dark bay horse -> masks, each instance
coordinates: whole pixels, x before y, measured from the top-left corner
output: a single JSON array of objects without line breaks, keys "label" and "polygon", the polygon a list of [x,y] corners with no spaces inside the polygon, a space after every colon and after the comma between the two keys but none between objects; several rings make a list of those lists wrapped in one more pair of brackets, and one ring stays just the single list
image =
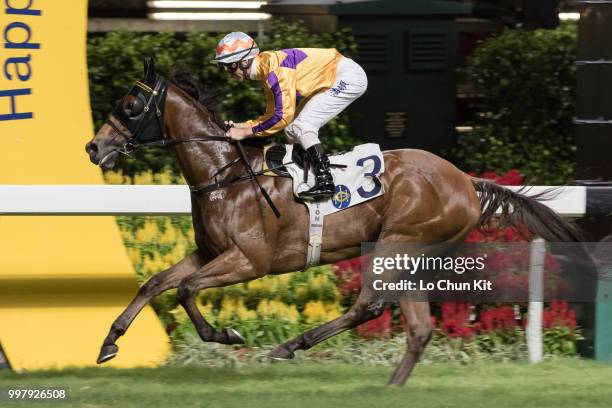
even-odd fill
[{"label": "dark bay horse", "polygon": [[[121,153],[127,153],[142,145],[171,145],[186,181],[192,189],[191,199],[193,224],[197,249],[175,265],[152,277],[112,325],[100,351],[98,364],[117,355],[116,341],[127,329],[142,308],[155,296],[168,289],[178,288],[177,298],[188,314],[202,340],[228,344],[243,343],[242,335],[229,327],[218,331],[209,324],[196,307],[196,294],[203,289],[235,284],[259,278],[267,274],[277,274],[301,270],[305,268],[308,237],[309,216],[305,205],[294,199],[291,179],[280,177],[258,177],[282,215],[277,218],[252,179],[234,183],[212,192],[206,187],[211,185],[217,171],[240,157],[236,144],[226,139],[224,130],[206,104],[199,103],[200,91],[196,83],[185,76],[175,75],[168,81],[154,72],[150,62],[145,67],[145,79],[135,84],[86,148],[92,162],[106,169],[113,167]],[[320,262],[324,264],[359,256],[361,242],[426,242],[433,243],[461,241],[472,228],[485,225],[499,208],[503,209],[502,219],[510,224],[522,223],[535,233],[548,241],[576,241],[580,238],[572,225],[536,200],[483,180],[474,179],[443,159],[425,151],[404,149],[384,152],[385,172],[381,177],[386,193],[382,196],[326,217]],[[386,306],[362,291],[354,305],[341,317],[313,329],[279,346],[271,352],[271,358],[292,359],[296,350],[306,350],[330,337],[379,316]],[[406,381],[432,333],[428,302],[400,302],[401,311],[406,318],[407,352],[389,382],[400,385]],[[245,145],[244,152],[247,160],[255,171],[262,169],[263,160],[261,147]],[[219,177],[226,181],[245,173],[245,162],[224,169]]]}]

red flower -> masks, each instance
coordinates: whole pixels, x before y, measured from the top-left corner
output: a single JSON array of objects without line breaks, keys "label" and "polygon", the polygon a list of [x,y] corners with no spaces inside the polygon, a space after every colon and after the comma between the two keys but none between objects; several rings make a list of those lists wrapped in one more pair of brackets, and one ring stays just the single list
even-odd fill
[{"label": "red flower", "polygon": [[[524,180],[523,176],[521,175],[519,170],[513,169],[504,174],[500,175],[492,171],[488,171],[483,173],[478,177],[491,180],[501,185],[522,185]],[[470,173],[470,175],[474,175],[474,173]]]},{"label": "red flower", "polygon": [[[577,326],[575,311],[571,310],[568,310],[568,305],[566,301],[559,301],[555,302],[551,302],[549,307],[543,311],[543,327],[546,328],[568,327],[573,329]],[[525,325],[528,318],[524,318]]]},{"label": "red flower", "polygon": [[443,302],[441,307],[442,311],[442,320],[440,326],[441,330],[450,337],[454,338],[458,337],[467,338],[471,337],[475,333],[470,324],[471,307],[468,303],[450,302]]},{"label": "red flower", "polygon": [[383,313],[382,315],[377,318],[362,324],[356,328],[357,333],[363,337],[368,338],[388,338],[392,332],[391,328],[392,316],[391,311],[387,309]]},{"label": "red flower", "polygon": [[339,284],[338,288],[341,294],[344,296],[351,294],[358,294],[362,286],[361,263],[366,260],[361,257],[360,257],[349,260],[341,261],[334,263],[334,271]]},{"label": "red flower", "polygon": [[517,326],[517,321],[515,315],[514,308],[510,306],[504,306],[485,310],[480,313],[479,320],[476,324],[480,332],[490,332],[496,330],[504,330],[513,328]]}]

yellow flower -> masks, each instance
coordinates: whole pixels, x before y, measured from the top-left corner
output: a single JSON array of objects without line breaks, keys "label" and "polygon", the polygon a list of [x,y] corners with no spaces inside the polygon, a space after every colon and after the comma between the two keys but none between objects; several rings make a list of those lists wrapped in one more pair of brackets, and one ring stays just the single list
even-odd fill
[{"label": "yellow flower", "polygon": [[199,301],[197,307],[200,312],[204,317],[213,315],[213,306],[211,303],[207,302],[203,304],[200,304]]},{"label": "yellow flower", "polygon": [[305,306],[303,314],[306,319],[305,320],[310,323],[321,322],[325,322],[330,321],[342,315],[341,305],[338,302],[326,304],[320,301],[309,301]]},{"label": "yellow flower", "polygon": [[149,275],[153,272],[155,272],[155,263],[153,259],[150,258],[152,257],[146,256],[143,260],[141,268],[142,272],[148,275]]},{"label": "yellow flower", "polygon": [[246,284],[247,286],[247,290],[254,293],[263,291],[263,287],[264,287],[263,283],[261,279],[257,279],[255,280],[250,281]]},{"label": "yellow flower", "polygon": [[307,322],[317,322],[326,321],[328,313],[322,301],[316,300],[318,301],[311,301],[307,303],[304,308],[303,314],[305,317]]},{"label": "yellow flower", "polygon": [[236,312],[235,314],[238,319],[242,321],[253,320],[257,319],[257,314],[255,311],[247,309],[248,308],[244,305],[244,301],[243,299],[239,299],[236,304]]},{"label": "yellow flower", "polygon": [[258,305],[256,310],[258,315],[264,318],[269,317],[271,313],[271,310],[269,304],[269,300],[265,299],[260,301]]},{"label": "yellow flower", "polygon": [[195,241],[195,234],[193,228],[190,228],[187,232],[186,238],[187,237],[191,243]]},{"label": "yellow flower", "polygon": [[294,323],[298,322],[300,318],[300,315],[295,305],[291,305],[289,311],[289,312],[286,317],[289,322]]},{"label": "yellow flower", "polygon": [[339,291],[338,287],[334,285],[332,289],[333,291],[333,296],[336,302],[339,302],[341,298],[341,293]]},{"label": "yellow flower", "polygon": [[335,301],[335,303],[326,304],[325,306],[326,314],[326,320],[329,321],[333,320],[342,315],[341,307],[339,303]]},{"label": "yellow flower", "polygon": [[144,258],[142,265],[142,271],[148,274],[155,274],[163,270],[169,268],[170,264],[162,259],[156,252],[152,257],[149,256]]},{"label": "yellow flower", "polygon": [[224,296],[221,303],[221,308],[219,313],[218,318],[221,322],[227,322],[231,321],[231,320],[234,315],[236,311],[236,302],[234,299]]},{"label": "yellow flower", "polygon": [[213,301],[217,299],[221,296],[222,289],[220,288],[208,288],[199,292],[199,297],[202,302],[208,302],[209,300]]},{"label": "yellow flower", "polygon": [[298,311],[295,305],[289,305],[279,302],[283,305],[279,311],[280,313],[276,317],[280,320],[290,323],[294,323],[298,321],[300,316]]},{"label": "yellow flower", "polygon": [[154,220],[151,220],[146,222],[143,228],[137,230],[135,236],[136,242],[141,243],[148,243],[153,241],[157,239],[159,234],[159,230],[157,224]]},{"label": "yellow flower", "polygon": [[164,260],[170,264],[173,265],[175,264],[185,257],[186,249],[183,243],[181,242],[180,242],[175,245],[171,251],[164,256]]},{"label": "yellow flower", "polygon": [[303,300],[307,297],[309,292],[309,288],[305,285],[301,284],[295,288],[294,293],[295,298],[299,301]]},{"label": "yellow flower", "polygon": [[180,306],[178,306],[169,312],[174,318],[177,323],[182,323],[188,320],[189,320],[189,318],[183,307],[179,305]]},{"label": "yellow flower", "polygon": [[109,171],[104,174],[104,177],[107,184],[123,184],[123,175],[121,171]]},{"label": "yellow flower", "polygon": [[264,299],[260,301],[257,307],[257,314],[262,318],[266,318],[285,321],[293,323],[299,321],[299,313],[294,305],[288,305],[277,299],[269,300]]},{"label": "yellow flower", "polygon": [[275,294],[277,291],[278,285],[278,281],[276,276],[268,275],[261,279],[263,280],[265,291],[268,294]]},{"label": "yellow flower", "polygon": [[276,278],[277,282],[278,280],[278,285],[283,288],[287,288],[291,279],[291,275],[287,274],[282,274],[284,275],[277,275]]},{"label": "yellow flower", "polygon": [[159,242],[162,244],[172,244],[176,242],[179,236],[179,234],[177,228],[172,225],[169,221],[167,221],[165,226],[165,230],[163,234],[159,237]]},{"label": "yellow flower", "polygon": [[147,171],[134,175],[134,184],[148,185],[153,184],[154,184],[154,179],[153,174],[151,171]]},{"label": "yellow flower", "polygon": [[140,264],[142,260],[142,255],[139,249],[135,248],[128,248],[127,251],[129,257],[133,265],[135,266]]},{"label": "yellow flower", "polygon": [[319,289],[327,285],[329,281],[327,275],[317,275],[315,276],[311,275],[309,279],[309,286],[314,289]]},{"label": "yellow flower", "polygon": [[172,176],[171,172],[167,171],[163,173],[157,173],[155,176],[155,180],[157,184],[161,184],[165,185],[169,184],[173,184],[172,180]]}]

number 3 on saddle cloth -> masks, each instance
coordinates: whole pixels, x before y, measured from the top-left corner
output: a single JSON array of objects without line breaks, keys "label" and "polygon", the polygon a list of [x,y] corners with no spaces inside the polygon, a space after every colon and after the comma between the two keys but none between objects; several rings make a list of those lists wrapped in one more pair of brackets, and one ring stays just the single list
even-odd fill
[{"label": "number 3 on saddle cloth", "polygon": [[[381,150],[378,144],[369,143],[357,146],[348,152],[329,156],[331,171],[335,185],[335,194],[328,201],[304,203],[308,208],[310,216],[309,243],[306,267],[317,265],[319,261],[323,234],[323,222],[325,216],[359,204],[384,194],[384,189],[379,177],[384,173],[384,162]],[[307,155],[299,145],[291,145],[273,144],[265,148],[265,168],[279,176],[291,177],[293,181],[293,189],[296,197],[303,191],[307,190],[314,186],[315,178],[306,159]]]}]

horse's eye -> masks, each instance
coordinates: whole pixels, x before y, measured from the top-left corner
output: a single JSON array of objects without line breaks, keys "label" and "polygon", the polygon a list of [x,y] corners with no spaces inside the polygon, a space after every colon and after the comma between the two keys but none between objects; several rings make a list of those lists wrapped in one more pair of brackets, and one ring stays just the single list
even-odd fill
[{"label": "horse's eye", "polygon": [[125,101],[123,107],[124,111],[131,117],[134,117],[139,115],[142,113],[144,106],[143,102],[139,99],[135,99],[131,98]]}]

